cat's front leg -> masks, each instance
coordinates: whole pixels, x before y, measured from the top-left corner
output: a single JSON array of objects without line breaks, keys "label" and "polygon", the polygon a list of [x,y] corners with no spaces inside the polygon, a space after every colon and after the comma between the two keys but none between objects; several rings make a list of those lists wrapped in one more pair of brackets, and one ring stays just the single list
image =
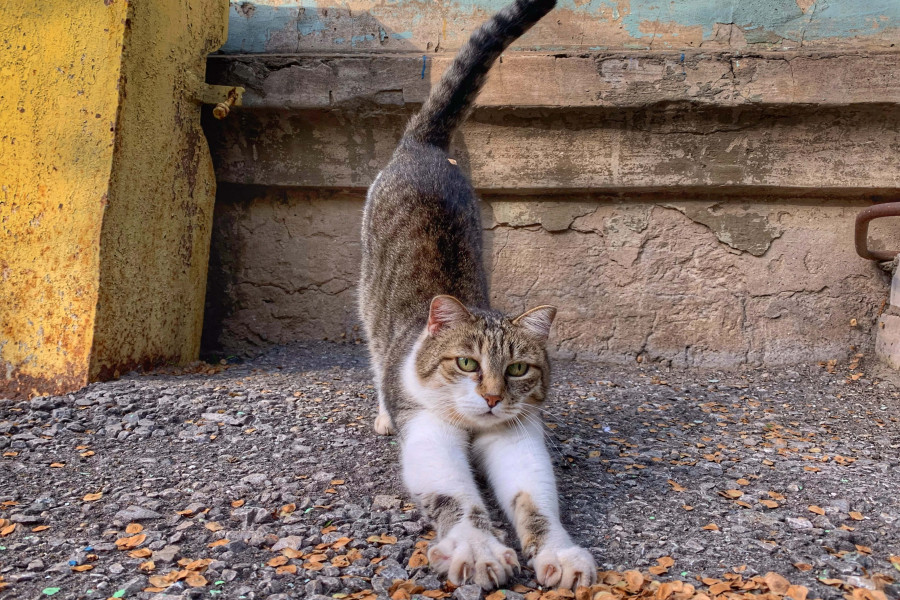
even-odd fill
[{"label": "cat's front leg", "polygon": [[596,581],[596,564],[590,552],[574,543],[560,522],[558,498],[551,461],[543,440],[542,424],[534,417],[526,419],[526,424],[500,432],[484,434],[476,439],[474,448],[487,474],[498,501],[514,524],[525,556],[535,571],[537,580],[542,586],[572,588],[591,585]]},{"label": "cat's front leg", "polygon": [[437,538],[429,548],[428,557],[433,569],[445,576],[456,586],[471,581],[485,589],[502,586],[519,566],[515,551],[500,542],[494,533],[483,502],[474,481],[468,455],[469,434],[429,413],[423,411],[405,422],[402,428],[402,471],[405,484],[436,530]]}]

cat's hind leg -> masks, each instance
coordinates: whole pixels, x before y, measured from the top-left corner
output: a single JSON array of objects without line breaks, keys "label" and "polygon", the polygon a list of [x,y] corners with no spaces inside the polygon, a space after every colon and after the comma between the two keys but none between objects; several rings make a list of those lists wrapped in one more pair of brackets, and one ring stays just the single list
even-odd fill
[{"label": "cat's hind leg", "polygon": [[556,486],[551,461],[543,440],[542,424],[535,417],[525,419],[525,424],[504,431],[480,435],[474,442],[474,451],[481,461],[498,501],[515,527],[520,540],[523,553],[534,569],[538,583],[544,586],[569,588],[592,585],[596,579],[596,564],[590,552],[574,543],[561,524]]},{"label": "cat's hind leg", "polygon": [[468,453],[469,434],[424,411],[403,423],[401,460],[404,482],[436,530],[437,538],[428,551],[429,562],[438,573],[446,576],[455,586],[473,582],[486,590],[502,586],[519,566],[515,551],[501,542],[495,535],[472,474]]}]

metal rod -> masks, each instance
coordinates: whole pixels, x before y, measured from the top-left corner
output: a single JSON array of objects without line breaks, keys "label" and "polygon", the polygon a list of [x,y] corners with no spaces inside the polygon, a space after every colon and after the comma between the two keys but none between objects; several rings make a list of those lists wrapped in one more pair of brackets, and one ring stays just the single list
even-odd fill
[{"label": "metal rod", "polygon": [[858,214],[856,218],[855,229],[855,245],[858,255],[865,259],[877,261],[892,261],[899,252],[896,251],[870,250],[867,245],[868,237],[868,226],[870,221],[882,217],[900,216],[900,202],[892,202],[876,205],[865,209]]}]

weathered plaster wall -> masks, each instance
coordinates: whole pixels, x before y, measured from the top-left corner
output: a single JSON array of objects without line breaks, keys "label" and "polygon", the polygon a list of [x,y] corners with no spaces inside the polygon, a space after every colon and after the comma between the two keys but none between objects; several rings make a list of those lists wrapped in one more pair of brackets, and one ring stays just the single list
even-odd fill
[{"label": "weathered plaster wall", "polygon": [[98,285],[99,243],[113,161],[115,128],[126,3],[121,1],[103,3],[63,2],[34,3],[17,0],[0,0],[0,81],[4,82],[0,97],[0,398],[77,388],[87,383],[90,346],[93,336]]},{"label": "weathered plaster wall", "polygon": [[[845,46],[888,47],[897,42],[900,23],[900,5],[892,0],[665,0],[561,0],[552,19],[546,19],[515,44],[513,49],[548,51],[591,51],[617,49],[651,49],[655,50],[812,48]],[[408,0],[396,2],[309,0],[244,0],[231,2],[231,32],[223,53],[291,53],[311,51],[350,52],[453,51],[462,44],[472,29],[505,4],[507,0],[437,1]]]},{"label": "weathered plaster wall", "polygon": [[[551,343],[556,354],[617,362],[642,357],[682,365],[780,364],[832,359],[869,348],[879,305],[872,300],[884,295],[887,277],[872,264],[856,256],[851,243],[854,214],[868,202],[813,198],[788,202],[736,197],[725,203],[674,198],[662,203],[646,197],[632,198],[569,195],[548,200],[546,196],[491,196],[483,204],[486,257],[494,305],[514,313],[536,303],[554,303],[560,308]],[[362,193],[318,192],[225,186],[216,210],[207,341],[232,350],[308,338],[359,339],[354,301],[359,261],[358,233],[363,199]],[[872,234],[872,245],[883,247],[898,239],[900,224],[881,223]]]},{"label": "weathered plaster wall", "polygon": [[206,54],[220,46],[227,34],[227,3],[223,0],[115,0],[90,2],[0,0],[0,165],[0,397],[20,398],[76,390],[92,379],[112,376],[140,364],[195,360],[199,347],[215,180],[208,148],[200,127],[200,107],[194,97],[204,76]]},{"label": "weathered plaster wall", "polygon": [[144,0],[132,2],[126,36],[115,158],[100,249],[100,285],[90,371],[92,379],[106,378],[141,365],[195,361],[199,350],[213,205],[215,196],[215,179],[207,143],[199,124],[201,108],[193,96],[198,82],[203,81],[207,54],[222,45],[227,35],[223,0]]}]

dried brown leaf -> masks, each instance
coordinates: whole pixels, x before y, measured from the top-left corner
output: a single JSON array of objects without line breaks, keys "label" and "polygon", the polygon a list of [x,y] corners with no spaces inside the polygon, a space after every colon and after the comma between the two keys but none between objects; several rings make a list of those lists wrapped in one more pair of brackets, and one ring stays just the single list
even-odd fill
[{"label": "dried brown leaf", "polygon": [[780,595],[784,595],[790,586],[790,582],[785,578],[779,574],[769,571],[763,578],[763,579],[771,591]]},{"label": "dried brown leaf", "polygon": [[88,502],[92,502],[98,500],[102,498],[103,494],[102,492],[98,492],[96,493],[91,493],[87,494],[83,497],[83,501]]},{"label": "dried brown leaf", "polygon": [[143,530],[143,526],[138,523],[130,523],[125,530],[126,533],[131,535],[139,533]]},{"label": "dried brown leaf", "polygon": [[860,512],[856,511],[852,511],[850,512],[849,513],[849,517],[854,520],[859,521],[863,521],[864,517]]},{"label": "dried brown leaf", "polygon": [[807,507],[809,511],[814,513],[818,515],[825,515],[826,511],[822,508],[818,506],[814,505],[811,505]]}]

